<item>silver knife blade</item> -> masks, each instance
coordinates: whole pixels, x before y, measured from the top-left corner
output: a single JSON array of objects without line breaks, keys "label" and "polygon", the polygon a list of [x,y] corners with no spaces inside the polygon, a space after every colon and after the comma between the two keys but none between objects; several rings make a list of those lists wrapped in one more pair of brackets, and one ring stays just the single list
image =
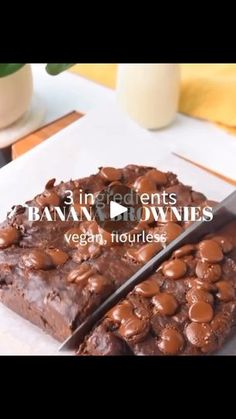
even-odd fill
[{"label": "silver knife blade", "polygon": [[139,283],[153,273],[158,266],[171,256],[172,252],[185,244],[196,242],[206,235],[212,233],[232,221],[236,218],[236,191],[235,191],[213,209],[213,221],[196,221],[166,247],[151,259],[133,275],[112,294],[81,324],[73,332],[59,347],[59,351],[68,352],[75,350],[82,341],[85,336],[91,329],[106,313],[110,309],[123,298]]}]

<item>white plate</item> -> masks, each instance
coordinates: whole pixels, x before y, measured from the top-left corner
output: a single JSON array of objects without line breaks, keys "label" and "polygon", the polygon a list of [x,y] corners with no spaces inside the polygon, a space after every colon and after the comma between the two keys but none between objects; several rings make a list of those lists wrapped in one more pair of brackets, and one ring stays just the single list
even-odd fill
[{"label": "white plate", "polygon": [[[58,181],[85,176],[97,171],[97,167],[107,165],[121,167],[129,163],[133,163],[156,166],[164,170],[170,170],[178,174],[180,179],[185,183],[192,185],[194,189],[203,192],[211,199],[220,200],[227,196],[234,188],[228,184],[173,156],[170,152],[170,146],[175,139],[176,132],[174,126],[159,132],[154,135],[140,128],[112,106],[112,107],[92,111],[86,116],[71,125],[21,157],[4,167],[0,171],[0,194],[1,198],[0,219],[4,219],[7,212],[13,204],[21,203],[42,191],[47,180],[56,176]],[[0,304],[0,354],[39,354],[56,353],[58,343],[38,329]],[[182,124],[182,130],[178,129],[178,135],[185,135],[184,117],[179,117],[178,124]],[[232,339],[229,346],[229,353],[236,352],[236,344],[232,346]]]}]

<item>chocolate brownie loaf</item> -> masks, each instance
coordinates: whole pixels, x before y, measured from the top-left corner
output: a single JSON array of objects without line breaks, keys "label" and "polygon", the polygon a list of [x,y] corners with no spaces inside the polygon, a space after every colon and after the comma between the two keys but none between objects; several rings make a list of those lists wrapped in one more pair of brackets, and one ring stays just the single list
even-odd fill
[{"label": "chocolate brownie loaf", "polygon": [[[14,207],[10,215],[0,228],[0,299],[2,303],[32,322],[61,341],[68,337],[75,328],[116,289],[144,263],[163,247],[158,243],[148,243],[144,241],[134,246],[127,244],[112,244],[109,233],[104,231],[93,221],[85,221],[77,222],[72,220],[64,221],[57,219],[53,222],[45,220],[35,221],[28,221],[27,212],[24,206],[19,205]],[[27,202],[28,207],[33,206],[38,208],[41,215],[46,207],[52,212],[54,207],[58,206],[63,208],[68,200],[68,190],[73,192],[74,206],[79,212],[80,205],[77,201],[80,192],[96,194],[114,181],[132,187],[139,193],[148,192],[157,192],[176,193],[178,204],[188,206],[205,205],[206,198],[203,194],[192,191],[191,187],[181,184],[173,173],[164,173],[150,167],[143,167],[130,165],[122,169],[106,168],[100,168],[98,173],[89,177],[56,185],[54,179],[48,182],[43,193],[37,196],[31,201]],[[142,223],[137,227],[137,231],[143,229],[147,232],[155,230],[165,232],[168,243],[183,231],[187,224],[182,222],[171,222],[161,223],[151,220],[147,223]],[[106,239],[106,245],[95,243],[83,245],[64,239],[75,233],[95,233],[100,232]],[[125,349],[129,348],[125,343]]]},{"label": "chocolate brownie loaf", "polygon": [[126,298],[108,312],[104,318],[85,339],[78,352],[79,354],[96,355],[197,355],[210,353],[220,348],[231,331],[236,319],[236,220],[218,233],[205,238],[197,244],[189,244],[175,251],[170,259],[162,264],[152,276],[135,287]]}]

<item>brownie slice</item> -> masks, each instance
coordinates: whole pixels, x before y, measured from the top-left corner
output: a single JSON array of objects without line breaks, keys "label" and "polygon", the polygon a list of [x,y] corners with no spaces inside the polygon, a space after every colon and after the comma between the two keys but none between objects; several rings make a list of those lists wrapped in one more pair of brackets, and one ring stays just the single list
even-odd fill
[{"label": "brownie slice", "polygon": [[199,355],[211,353],[220,349],[231,332],[236,320],[236,221],[235,221],[217,233],[206,237],[197,244],[186,245],[175,251],[170,259],[162,264],[152,276],[135,287],[126,298],[109,311],[102,321],[94,328],[79,347],[78,354],[87,355]]},{"label": "brownie slice", "polygon": [[[110,234],[104,231],[93,221],[67,221],[63,222],[57,219],[53,222],[47,221],[28,221],[27,212],[24,206],[16,205],[12,210],[10,215],[0,227],[0,299],[5,305],[43,329],[59,340],[63,340],[116,289],[158,251],[161,250],[161,245],[144,241],[132,247],[128,244],[111,244]],[[111,183],[116,182],[132,187],[139,193],[148,192],[158,192],[177,193],[178,203],[187,206],[206,205],[206,197],[179,182],[176,175],[170,172],[165,173],[151,167],[129,165],[122,169],[102,167],[97,174],[78,180],[72,180],[55,185],[55,179],[50,180],[46,185],[44,192],[38,195],[32,200],[27,202],[27,206],[37,206],[41,215],[46,207],[52,212],[55,205],[63,208],[68,200],[68,190],[72,191],[74,202],[74,207],[79,210],[78,195],[82,193],[90,193],[95,195]],[[168,243],[172,240],[186,228],[188,224],[181,222],[170,222],[162,223],[151,221],[138,226],[137,231],[143,230],[147,233],[154,230],[166,233]],[[71,241],[64,240],[68,233],[82,233],[95,233],[99,232],[107,239],[107,246],[95,243],[82,246]],[[119,349],[123,351],[126,346],[123,341]]]}]

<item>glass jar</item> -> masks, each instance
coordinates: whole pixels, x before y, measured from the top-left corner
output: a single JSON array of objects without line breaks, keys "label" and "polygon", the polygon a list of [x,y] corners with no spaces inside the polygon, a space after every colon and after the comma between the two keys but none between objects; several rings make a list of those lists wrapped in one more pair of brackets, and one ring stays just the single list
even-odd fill
[{"label": "glass jar", "polygon": [[170,124],[174,120],[178,108],[178,104],[180,88],[180,69],[179,64],[120,64],[118,67],[117,82],[117,99],[120,106],[130,117],[143,127],[149,129],[156,129],[164,127]]}]

